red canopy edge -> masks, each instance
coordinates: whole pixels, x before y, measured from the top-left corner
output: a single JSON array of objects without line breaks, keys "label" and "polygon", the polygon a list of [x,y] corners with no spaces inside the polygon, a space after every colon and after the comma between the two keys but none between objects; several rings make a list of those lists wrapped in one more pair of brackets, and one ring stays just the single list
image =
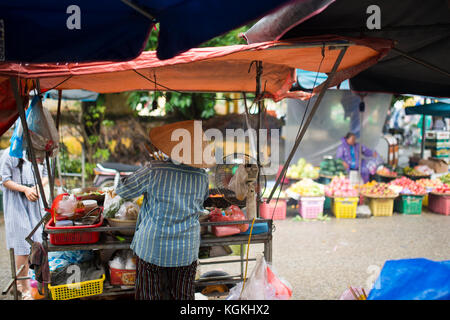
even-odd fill
[{"label": "red canopy edge", "polygon": [[[13,111],[13,96],[10,92],[9,77],[15,77],[19,80],[39,79],[42,92],[52,89],[83,89],[101,93],[108,93],[138,90],[146,90],[198,92],[254,92],[256,85],[256,67],[249,68],[253,60],[262,61],[263,69],[261,81],[266,97],[278,101],[287,97],[304,99],[311,98],[311,93],[297,91],[293,92],[289,91],[295,80],[295,68],[329,73],[340,51],[339,46],[348,45],[347,51],[336,73],[335,80],[330,86],[349,78],[374,64],[387,53],[392,46],[392,42],[384,39],[359,39],[334,36],[321,36],[304,38],[286,41],[274,41],[244,45],[237,45],[222,47],[194,48],[166,61],[157,59],[155,51],[143,52],[138,58],[125,62],[114,62],[70,63],[66,64],[50,63],[34,64],[0,63],[0,126],[0,135],[4,133],[17,118]],[[6,114],[9,120],[5,122]]]}]

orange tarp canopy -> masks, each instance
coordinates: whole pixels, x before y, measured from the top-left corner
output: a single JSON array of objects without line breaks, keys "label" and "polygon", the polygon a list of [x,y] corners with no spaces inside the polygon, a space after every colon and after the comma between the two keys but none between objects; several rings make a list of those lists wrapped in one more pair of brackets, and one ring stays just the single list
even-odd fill
[{"label": "orange tarp canopy", "polygon": [[382,40],[366,42],[364,40],[332,37],[312,38],[285,42],[275,41],[246,45],[237,45],[222,47],[194,48],[169,60],[158,60],[154,51],[143,52],[140,56],[133,60],[125,62],[102,62],[57,64],[59,63],[28,64],[6,63],[0,64],[0,82],[11,76],[21,79],[39,79],[42,92],[52,89],[83,89],[101,93],[108,93],[138,90],[148,90],[198,92],[255,92],[256,67],[249,68],[253,60],[262,61],[263,70],[261,79],[262,89],[267,97],[277,101],[287,97],[308,97],[306,93],[289,91],[295,80],[295,68],[313,71],[330,72],[342,45],[347,45],[348,49],[338,69],[335,80],[330,86],[335,85],[374,64],[387,53],[391,45],[390,41]]}]

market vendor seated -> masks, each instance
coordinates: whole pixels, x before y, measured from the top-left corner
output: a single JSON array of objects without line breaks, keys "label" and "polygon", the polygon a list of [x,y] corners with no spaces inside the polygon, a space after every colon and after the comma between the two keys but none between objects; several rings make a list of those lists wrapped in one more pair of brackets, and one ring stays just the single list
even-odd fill
[{"label": "market vendor seated", "polygon": [[[144,199],[138,218],[135,232],[131,247],[137,256],[137,266],[135,296],[137,300],[195,300],[195,289],[194,285],[200,241],[200,235],[199,212],[203,210],[203,202],[208,196],[209,189],[208,176],[204,168],[211,167],[214,163],[214,158],[204,159],[203,152],[208,145],[203,140],[204,135],[202,130],[198,130],[195,126],[201,125],[201,121],[183,121],[155,128],[150,131],[150,140],[153,146],[167,156],[166,161],[160,160],[155,160],[133,174],[122,179],[115,192],[123,198],[128,199],[136,198],[144,194]],[[190,139],[187,148],[181,148],[184,154],[180,157],[180,145],[185,144],[186,137]],[[203,136],[195,136],[199,131]],[[182,141],[178,143],[180,136]]]},{"label": "market vendor seated", "polygon": [[[343,164],[348,172],[351,170],[359,170],[360,152],[360,144],[356,142],[356,135],[350,131],[346,136],[341,139],[341,144],[338,148],[336,152],[336,158],[343,159]],[[361,170],[361,177],[364,182],[368,182],[370,174],[367,164],[368,162],[362,159]],[[361,151],[364,156],[369,157],[377,157],[377,153],[363,145],[361,145]]]}]

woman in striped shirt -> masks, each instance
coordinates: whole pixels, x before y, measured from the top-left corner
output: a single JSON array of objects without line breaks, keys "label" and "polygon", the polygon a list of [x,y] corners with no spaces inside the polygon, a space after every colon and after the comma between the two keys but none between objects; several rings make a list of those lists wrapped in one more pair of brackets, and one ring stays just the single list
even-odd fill
[{"label": "woman in striped shirt", "polygon": [[122,180],[116,190],[117,194],[126,199],[131,199],[144,195],[143,203],[139,214],[134,237],[131,246],[138,258],[136,281],[136,299],[141,300],[193,300],[195,296],[194,282],[195,278],[200,240],[199,212],[203,209],[203,203],[208,195],[208,176],[204,168],[211,166],[211,160],[208,164],[203,161],[196,163],[192,162],[192,157],[184,157],[178,158],[172,154],[178,143],[172,139],[177,135],[177,129],[185,130],[191,140],[190,150],[196,150],[195,143],[201,143],[201,153],[204,149],[203,137],[195,137],[194,131],[195,121],[185,121],[152,129],[150,133],[150,139],[154,147],[170,157],[167,161],[155,160],[132,175],[127,177]]}]

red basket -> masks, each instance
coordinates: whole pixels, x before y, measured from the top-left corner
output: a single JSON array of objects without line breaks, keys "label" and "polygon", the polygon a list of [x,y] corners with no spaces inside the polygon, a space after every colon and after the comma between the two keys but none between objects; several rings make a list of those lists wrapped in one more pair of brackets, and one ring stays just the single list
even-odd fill
[{"label": "red basket", "polygon": [[[84,231],[82,232],[76,232],[60,233],[50,234],[50,243],[54,245],[60,245],[83,244],[92,244],[98,242],[100,237],[100,232],[90,232]],[[55,227],[53,219],[50,220],[46,225],[46,229],[51,230],[57,230],[74,231],[84,229],[90,229],[100,227],[103,223],[103,215],[101,215],[99,223],[94,225],[84,226],[69,226]]]},{"label": "red basket", "polygon": [[[272,199],[268,205],[264,200],[264,202],[260,204],[260,217],[264,219],[282,220],[286,219],[287,204],[286,200],[282,199],[278,199],[278,204],[276,199]],[[273,219],[272,217],[273,214]]]},{"label": "red basket", "polygon": [[302,217],[306,219],[314,219],[318,217],[323,211],[325,199],[325,197],[301,197],[299,203],[299,212]]},{"label": "red basket", "polygon": [[445,215],[450,215],[450,194],[449,196],[445,195],[438,195],[431,193],[429,195],[428,206],[429,210],[433,212]]}]

